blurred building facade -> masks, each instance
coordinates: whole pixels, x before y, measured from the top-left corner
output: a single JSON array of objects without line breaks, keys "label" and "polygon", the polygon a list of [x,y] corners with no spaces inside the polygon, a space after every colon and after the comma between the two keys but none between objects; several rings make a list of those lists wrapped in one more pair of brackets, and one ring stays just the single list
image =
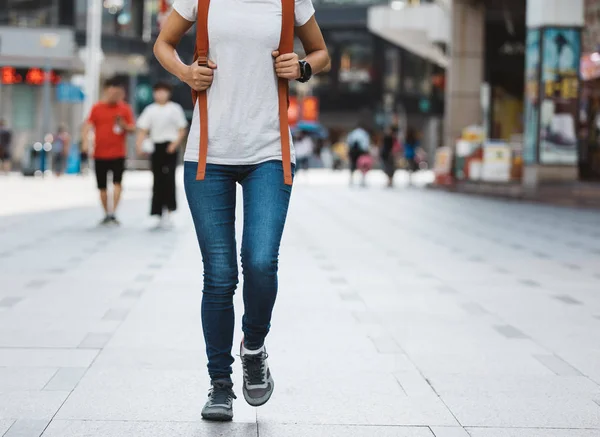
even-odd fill
[{"label": "blurred building facade", "polygon": [[[431,1],[394,0],[385,5],[374,6],[370,24],[372,30],[445,68],[447,72],[443,144],[453,149],[467,127],[475,125],[482,127],[485,138],[508,144],[522,169],[516,173],[525,186],[534,187],[542,183],[591,179],[600,180],[600,3],[596,0],[439,0]],[[447,26],[447,46],[438,31]]]},{"label": "blurred building facade", "polygon": [[[87,0],[0,0],[0,38],[2,42],[0,53],[0,117],[4,118],[13,132],[13,158],[18,161],[26,146],[42,139],[46,126],[52,133],[56,130],[59,123],[66,123],[78,142],[80,127],[84,117],[82,113],[82,100],[87,18]],[[103,9],[102,40],[103,59],[100,79],[120,74],[124,81],[147,72],[152,13],[154,1],[115,0],[106,2]],[[45,98],[47,78],[50,82],[49,103]]]}]

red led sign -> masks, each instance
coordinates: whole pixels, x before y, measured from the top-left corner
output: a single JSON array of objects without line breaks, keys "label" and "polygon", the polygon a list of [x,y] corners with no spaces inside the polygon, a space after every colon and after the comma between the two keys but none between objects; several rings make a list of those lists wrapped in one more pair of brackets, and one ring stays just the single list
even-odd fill
[{"label": "red led sign", "polygon": [[61,79],[60,75],[54,71],[47,73],[43,70],[39,68],[21,69],[17,69],[13,67],[6,66],[4,67],[0,67],[0,82],[4,85],[11,85],[23,83],[36,86],[41,86],[48,80],[55,85],[60,83]]}]

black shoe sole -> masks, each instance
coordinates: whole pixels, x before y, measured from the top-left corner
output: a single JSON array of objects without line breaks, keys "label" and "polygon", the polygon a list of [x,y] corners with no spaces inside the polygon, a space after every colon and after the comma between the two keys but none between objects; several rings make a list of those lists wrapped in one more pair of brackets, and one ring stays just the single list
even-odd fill
[{"label": "black shoe sole", "polygon": [[233,420],[233,416],[227,415],[225,414],[216,413],[212,414],[202,414],[202,419],[207,421],[224,422],[228,422]]}]

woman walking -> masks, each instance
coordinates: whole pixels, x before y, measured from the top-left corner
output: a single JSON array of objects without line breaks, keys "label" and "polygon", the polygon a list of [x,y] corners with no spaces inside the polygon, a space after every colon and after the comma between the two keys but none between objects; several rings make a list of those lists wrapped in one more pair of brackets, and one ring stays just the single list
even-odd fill
[{"label": "woman walking", "polygon": [[[154,103],[145,108],[138,120],[137,153],[142,155],[151,151],[151,165],[154,179],[151,206],[151,215],[159,218],[157,227],[171,226],[171,213],[177,209],[175,176],[177,165],[178,149],[185,137],[188,124],[182,107],[178,104],[171,101],[171,86],[165,82],[159,82],[154,85],[153,90]],[[151,144],[150,150],[144,148],[144,144]]]},{"label": "woman walking", "polygon": [[412,185],[412,174],[419,169],[417,161],[417,149],[420,144],[419,138],[417,132],[414,127],[409,126],[407,130],[406,136],[404,140],[403,148],[404,152],[404,158],[406,162],[407,170],[409,174],[409,185]]},{"label": "woman walking", "polygon": [[65,172],[66,162],[70,152],[71,138],[68,132],[65,124],[61,124],[58,128],[52,146],[52,162],[55,175],[59,177]]},{"label": "woman walking", "polygon": [[387,129],[383,137],[381,152],[381,157],[383,164],[383,168],[385,173],[388,178],[387,188],[393,188],[393,182],[396,169],[396,164],[397,154],[400,148],[400,145],[398,139],[398,127],[394,125]]},{"label": "woman walking", "polygon": [[[243,187],[244,225],[241,254],[244,279],[243,296],[245,311],[242,321],[244,337],[240,350],[244,381],[242,390],[249,405],[260,406],[268,401],[275,386],[267,363],[264,342],[270,327],[271,316],[277,292],[278,253],[290,199],[294,158],[287,121],[287,93],[289,80],[308,81],[312,75],[329,67],[329,57],[321,32],[316,22],[311,0],[221,0],[176,0],[171,13],[157,40],[154,51],[161,65],[192,88],[195,101],[195,110],[185,153],[184,183],[202,254],[204,270],[204,285],[202,305],[202,321],[212,387],[201,417],[208,420],[231,420],[233,416],[232,347],[234,328],[233,297],[238,281],[235,229],[236,183]],[[183,64],[175,49],[182,37],[196,20],[197,26],[195,62],[191,65]],[[293,53],[294,29],[308,55],[302,61]]]}]

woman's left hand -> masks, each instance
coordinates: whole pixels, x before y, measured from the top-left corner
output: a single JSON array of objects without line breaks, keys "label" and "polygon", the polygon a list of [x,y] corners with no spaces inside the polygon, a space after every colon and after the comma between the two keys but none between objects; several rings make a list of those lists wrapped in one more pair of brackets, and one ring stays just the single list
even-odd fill
[{"label": "woman's left hand", "polygon": [[298,79],[301,75],[298,55],[294,53],[280,55],[279,51],[275,51],[271,54],[275,59],[275,67],[276,73],[278,77],[283,79],[294,80]]}]

